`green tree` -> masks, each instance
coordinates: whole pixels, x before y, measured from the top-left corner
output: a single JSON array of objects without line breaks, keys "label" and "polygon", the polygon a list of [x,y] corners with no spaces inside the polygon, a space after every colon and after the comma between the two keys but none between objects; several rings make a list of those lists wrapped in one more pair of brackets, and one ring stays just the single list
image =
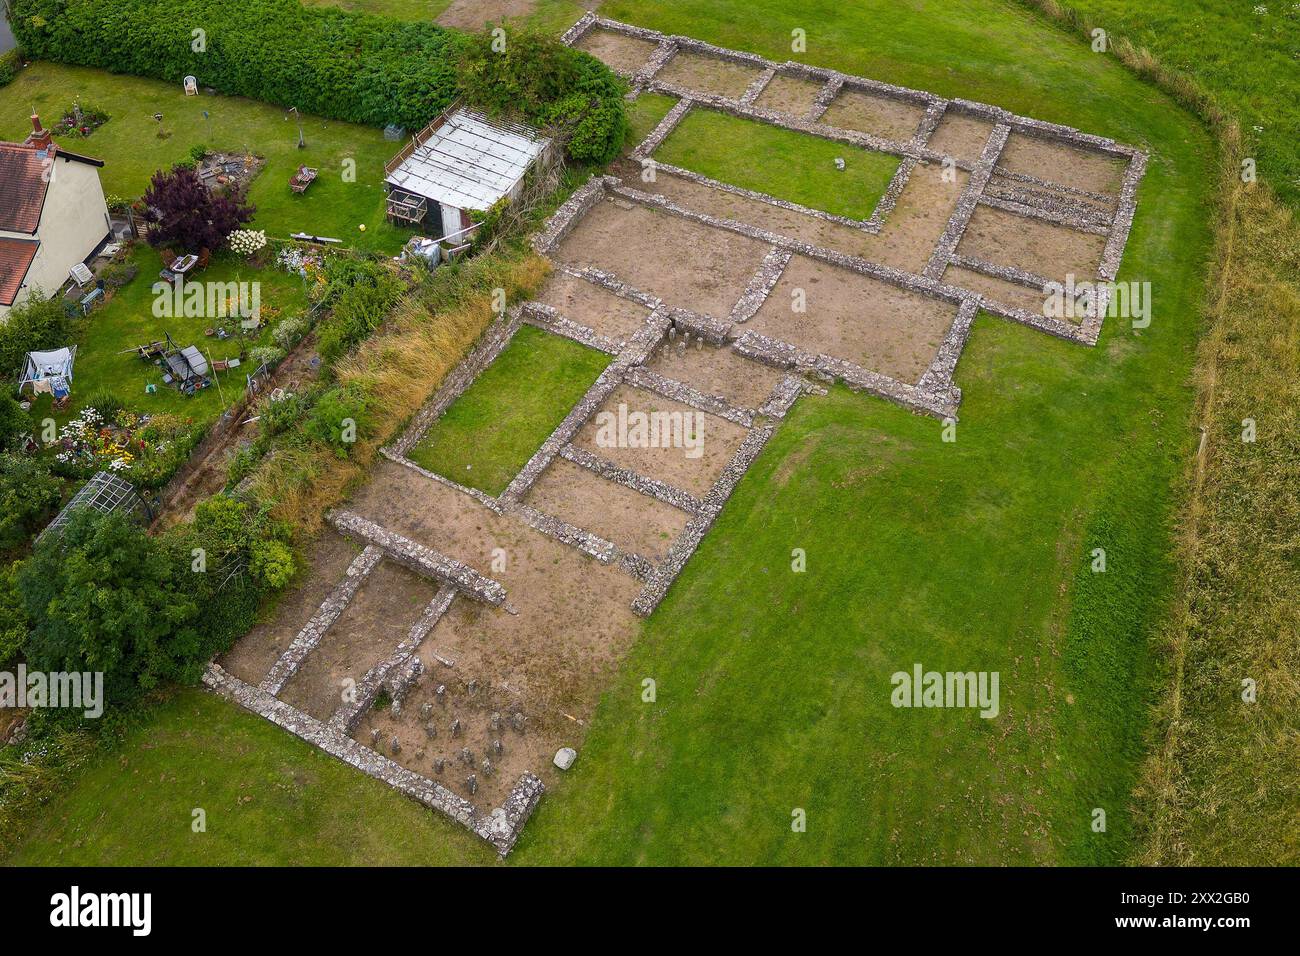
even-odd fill
[{"label": "green tree", "polygon": [[10,453],[0,454],[0,553],[13,550],[21,545],[52,516],[61,499],[61,481],[51,474],[47,465],[41,460]]},{"label": "green tree", "polygon": [[104,515],[87,508],[74,514],[57,535],[47,536],[17,571],[17,587],[31,625],[25,653],[30,667],[45,671],[103,671],[107,704],[118,705],[169,680],[196,680],[204,663],[199,631],[199,606],[186,571],[161,544],[120,513]]}]

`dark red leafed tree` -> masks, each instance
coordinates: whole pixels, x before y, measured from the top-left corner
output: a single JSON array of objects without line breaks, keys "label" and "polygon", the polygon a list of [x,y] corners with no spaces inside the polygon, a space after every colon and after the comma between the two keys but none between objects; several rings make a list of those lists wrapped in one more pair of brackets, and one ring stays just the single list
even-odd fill
[{"label": "dark red leafed tree", "polygon": [[230,233],[252,218],[256,207],[245,204],[243,191],[235,186],[224,192],[209,191],[194,170],[178,167],[169,172],[159,171],[155,173],[143,198],[146,207],[145,218],[152,226],[148,234],[148,241],[152,246],[175,245],[185,252],[197,252],[203,249],[219,250]]}]

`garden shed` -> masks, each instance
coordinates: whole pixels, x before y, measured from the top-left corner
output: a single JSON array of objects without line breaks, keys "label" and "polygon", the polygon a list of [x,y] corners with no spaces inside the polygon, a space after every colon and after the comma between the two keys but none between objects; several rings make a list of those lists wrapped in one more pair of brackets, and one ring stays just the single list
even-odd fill
[{"label": "garden shed", "polygon": [[475,226],[469,213],[486,211],[503,198],[519,196],[526,173],[536,163],[547,160],[552,142],[528,126],[496,119],[462,107],[452,107],[422,130],[386,165],[387,215],[393,222],[421,227],[427,235],[458,245],[468,240]]},{"label": "garden shed", "polygon": [[121,512],[138,519],[147,520],[151,519],[151,510],[130,482],[110,472],[101,471],[96,473],[78,490],[50,524],[46,527],[37,540],[42,540],[45,536],[62,528],[74,513],[84,508],[91,508],[103,514]]}]

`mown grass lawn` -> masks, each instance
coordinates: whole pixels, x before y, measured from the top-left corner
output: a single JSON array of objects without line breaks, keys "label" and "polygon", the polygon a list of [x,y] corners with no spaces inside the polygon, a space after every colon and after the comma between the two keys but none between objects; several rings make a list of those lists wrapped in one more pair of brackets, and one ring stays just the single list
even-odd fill
[{"label": "mown grass lawn", "polygon": [[[74,790],[31,821],[30,838],[5,860],[11,865],[67,865],[94,858],[107,865],[363,865],[435,864],[451,861],[491,864],[497,855],[464,830],[430,833],[431,813],[410,801],[394,801],[392,791],[260,718],[199,690],[186,690],[162,704],[150,721],[127,732],[120,746],[97,757],[85,771]],[[206,829],[195,832],[196,811],[201,811]]]},{"label": "mown grass lawn", "polygon": [[[704,109],[692,109],[651,158],[696,172],[716,180],[859,221],[870,217],[900,162],[898,157],[804,135],[784,128]],[[838,170],[835,164],[837,159],[845,160],[845,170]]]},{"label": "mown grass lawn", "polygon": [[[1001,0],[792,6],[776,0],[608,0],[604,15],[786,60],[793,28],[807,31],[809,62],[952,96],[964,96],[1141,145],[1153,154],[1120,278],[1152,281],[1155,315],[1145,331],[1109,318],[1096,348],[1085,348],[987,317],[979,318],[956,374],[965,396],[956,442],[942,442],[941,424],[847,390],[801,400],[744,480],[642,636],[599,707],[574,770],[544,798],[511,860],[518,863],[1101,863],[1122,861],[1133,847],[1129,806],[1152,689],[1150,637],[1171,590],[1169,524],[1178,474],[1193,446],[1188,379],[1200,320],[1214,146],[1203,128],[1159,93],[1078,39]],[[51,804],[34,837],[14,851],[21,860],[41,859],[42,848],[68,846],[95,821],[94,840],[62,856],[67,862],[111,862],[152,823],[150,855],[185,860],[189,830],[173,829],[161,799],[171,784],[104,773]],[[926,669],[999,671],[1002,712],[990,721],[968,711],[896,710],[889,705],[890,675],[920,662]],[[158,715],[153,735],[188,734],[202,746],[187,780],[238,780],[237,752],[190,711]],[[403,833],[402,858],[479,862],[457,828],[426,814]],[[332,817],[294,831],[295,863],[336,859]],[[309,769],[323,759],[269,726],[256,759],[282,759]],[[336,801],[368,800],[374,782],[353,773],[337,779]],[[366,817],[358,841],[388,833],[389,817]],[[391,792],[377,804],[405,814],[410,804]],[[657,680],[657,703],[640,699],[645,676]],[[1106,550],[1107,572],[1092,573],[1092,549]],[[234,842],[206,862],[239,862]],[[791,571],[794,548],[807,551],[807,571]],[[807,811],[807,832],[791,832],[795,809]],[[264,832],[240,834],[254,850],[265,845]],[[1106,832],[1092,831],[1097,808],[1106,810]]]},{"label": "mown grass lawn", "polygon": [[[249,151],[266,157],[266,164],[249,189],[249,200],[258,208],[252,226],[280,239],[299,232],[342,239],[350,247],[389,253],[397,251],[411,234],[387,223],[384,212],[383,167],[401,145],[384,140],[382,130],[309,116],[302,118],[306,148],[297,149],[297,122],[278,107],[242,98],[213,95],[186,97],[181,86],[82,67],[34,62],[0,91],[0,140],[21,140],[30,129],[29,116],[34,105],[46,125],[51,127],[75,101],[107,110],[111,119],[85,139],[63,136],[57,140],[64,148],[106,161],[100,172],[104,193],[134,200],[144,192],[154,172],[188,159],[191,146],[202,145],[221,151]],[[303,195],[292,194],[287,181],[300,164],[320,169],[318,178]],[[168,135],[161,139],[154,113],[163,113],[161,127]]]},{"label": "mown grass lawn", "polygon": [[[260,282],[261,328],[223,340],[205,336],[205,330],[219,323],[210,318],[183,316],[155,317],[153,288],[162,265],[158,252],[140,242],[129,259],[139,270],[135,278],[115,292],[107,303],[93,310],[80,324],[71,403],[63,411],[52,411],[48,395],[33,403],[32,416],[38,421],[48,415],[62,422],[74,415],[88,400],[102,392],[112,393],[129,409],[136,412],[181,414],[199,421],[215,419],[225,407],[237,401],[245,386],[245,374],[252,366],[213,374],[215,384],[188,397],[162,382],[162,369],[122,350],[161,339],[169,332],[178,347],[196,345],[214,360],[238,357],[242,349],[271,343],[270,330],[276,320],[306,311],[308,300],[302,278],[272,267],[259,269],[226,253],[218,256],[194,279],[205,282]],[[155,392],[146,391],[152,383]]]},{"label": "mown grass lawn", "polygon": [[610,362],[610,356],[530,326],[522,326],[502,353],[455,402],[411,451],[409,458],[431,471],[494,496],[502,492]]}]

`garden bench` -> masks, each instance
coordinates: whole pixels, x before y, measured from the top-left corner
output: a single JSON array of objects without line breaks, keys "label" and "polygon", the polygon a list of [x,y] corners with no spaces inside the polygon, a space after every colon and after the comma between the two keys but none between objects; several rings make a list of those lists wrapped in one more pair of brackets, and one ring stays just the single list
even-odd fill
[{"label": "garden bench", "polygon": [[290,178],[289,184],[293,192],[300,194],[305,192],[310,184],[314,181],[318,173],[317,169],[304,166],[300,166],[297,171]]},{"label": "garden bench", "polygon": [[95,288],[86,295],[81,298],[80,303],[83,315],[88,313],[96,300],[103,297],[103,290],[99,288]]}]

